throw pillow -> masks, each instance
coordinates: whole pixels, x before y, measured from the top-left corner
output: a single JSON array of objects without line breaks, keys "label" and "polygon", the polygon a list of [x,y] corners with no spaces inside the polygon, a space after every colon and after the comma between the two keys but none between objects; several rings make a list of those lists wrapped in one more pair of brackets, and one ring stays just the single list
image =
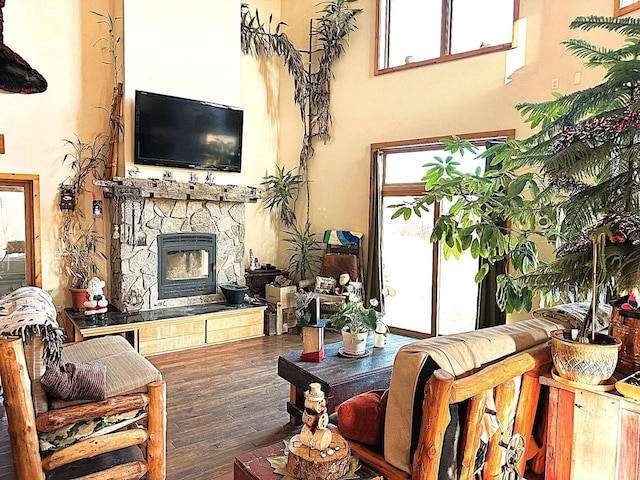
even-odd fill
[{"label": "throw pillow", "polygon": [[107,386],[106,381],[106,366],[98,363],[66,363],[63,368],[55,367],[48,368],[40,380],[43,387],[50,396],[64,400],[81,400],[100,401],[106,399]]},{"label": "throw pillow", "polygon": [[374,390],[353,397],[344,402],[339,406],[337,411],[338,417],[338,427],[342,435],[347,438],[361,443],[373,446],[379,446],[382,444],[384,428],[384,421],[388,394],[388,390]]}]

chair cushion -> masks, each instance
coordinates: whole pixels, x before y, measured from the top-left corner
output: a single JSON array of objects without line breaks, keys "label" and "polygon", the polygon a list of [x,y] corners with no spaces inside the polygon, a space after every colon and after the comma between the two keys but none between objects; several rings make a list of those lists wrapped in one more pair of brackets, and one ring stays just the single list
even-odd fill
[{"label": "chair cushion", "polygon": [[[107,397],[147,391],[147,384],[162,379],[161,373],[145,358],[134,350],[128,342],[122,336],[108,336],[89,340],[65,347],[63,351],[63,361],[73,363],[98,363],[106,365]],[[52,408],[60,408],[81,403],[81,401],[69,401],[55,400],[50,403]]]},{"label": "chair cushion", "polygon": [[348,399],[339,406],[337,411],[338,423],[338,427],[342,435],[347,438],[361,443],[373,446],[379,445],[382,443],[384,423],[388,394],[388,390],[373,390]]}]

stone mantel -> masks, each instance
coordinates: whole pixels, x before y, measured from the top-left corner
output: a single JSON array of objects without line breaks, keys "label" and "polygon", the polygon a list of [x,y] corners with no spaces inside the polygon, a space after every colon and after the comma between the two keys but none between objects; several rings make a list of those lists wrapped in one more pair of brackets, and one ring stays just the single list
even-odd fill
[{"label": "stone mantel", "polygon": [[260,190],[255,187],[242,187],[230,185],[220,185],[200,183],[189,183],[151,179],[114,177],[113,180],[94,180],[94,184],[102,187],[106,194],[120,198],[124,197],[145,198],[159,198],[177,200],[193,200],[216,201],[239,203],[255,203],[260,197]]}]

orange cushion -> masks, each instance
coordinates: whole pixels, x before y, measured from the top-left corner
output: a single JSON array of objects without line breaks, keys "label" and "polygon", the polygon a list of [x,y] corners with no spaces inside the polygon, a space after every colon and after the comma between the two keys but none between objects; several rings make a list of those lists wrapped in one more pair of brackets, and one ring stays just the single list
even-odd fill
[{"label": "orange cushion", "polygon": [[388,390],[375,390],[355,396],[339,405],[337,412],[338,418],[338,427],[342,435],[347,438],[368,445],[380,445],[382,442],[382,438],[384,430],[384,420],[388,394]]}]

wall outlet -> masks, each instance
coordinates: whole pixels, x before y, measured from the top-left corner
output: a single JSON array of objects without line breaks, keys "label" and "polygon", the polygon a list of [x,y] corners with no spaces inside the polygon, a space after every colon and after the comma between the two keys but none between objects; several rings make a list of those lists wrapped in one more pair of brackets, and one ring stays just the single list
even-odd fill
[{"label": "wall outlet", "polygon": [[556,90],[559,88],[559,83],[558,79],[552,79],[551,82],[551,89]]}]

